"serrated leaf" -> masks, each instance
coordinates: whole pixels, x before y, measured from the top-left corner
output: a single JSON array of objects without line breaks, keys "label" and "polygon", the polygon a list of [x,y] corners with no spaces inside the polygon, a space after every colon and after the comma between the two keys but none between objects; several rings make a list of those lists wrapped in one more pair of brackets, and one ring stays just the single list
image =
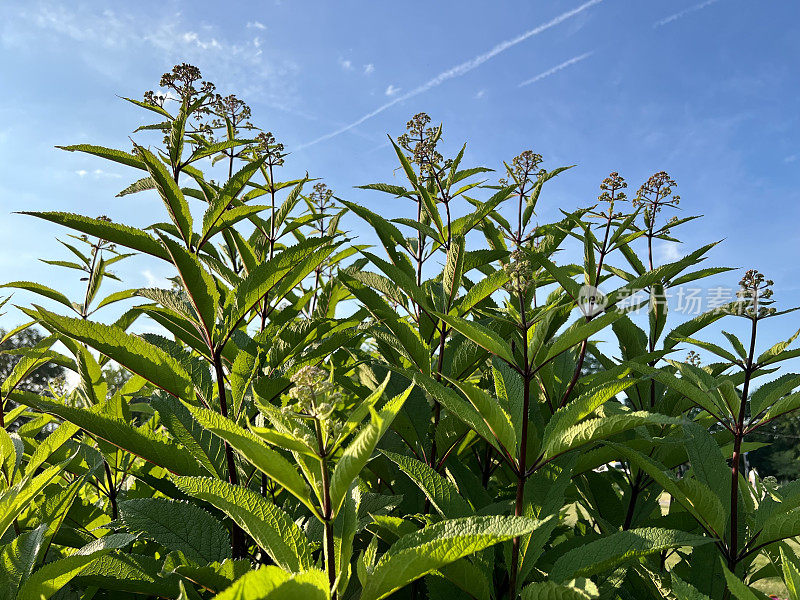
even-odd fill
[{"label": "serrated leaf", "polygon": [[128,530],[134,533],[139,533],[171,550],[179,550],[189,558],[197,561],[202,564],[216,561],[221,562],[231,556],[230,540],[227,531],[217,519],[207,512],[193,504],[161,498],[139,498],[124,501],[119,504],[119,515]]},{"label": "serrated leaf", "polygon": [[470,321],[453,315],[447,315],[439,313],[433,313],[439,318],[452,328],[488,351],[512,364],[516,364],[509,344],[498,334],[492,330],[474,321]]},{"label": "serrated leaf", "polygon": [[253,433],[239,426],[231,420],[209,409],[197,407],[189,407],[190,412],[201,425],[228,443],[246,459],[261,471],[282,486],[316,514],[316,509],[311,502],[308,488],[305,482],[290,462],[277,452],[270,448]]},{"label": "serrated leaf", "polygon": [[539,524],[536,520],[519,517],[491,517],[471,517],[443,521],[402,537],[381,557],[369,574],[362,593],[361,600],[379,600],[428,573],[464,557],[496,544],[531,532]]},{"label": "serrated leaf", "polygon": [[[351,485],[371,457],[378,443],[387,430],[407,399],[414,385],[411,385],[403,392],[386,403],[378,413],[372,412],[371,420],[344,450],[335,467],[331,479],[330,495],[332,514],[337,513]],[[388,375],[382,386],[377,389],[375,394],[381,396],[389,380]]]},{"label": "serrated leaf", "polygon": [[192,216],[187,202],[180,188],[163,163],[151,152],[145,148],[134,144],[139,157],[144,164],[155,184],[156,188],[166,207],[172,221],[178,229],[183,240],[187,247],[191,246],[192,236]]},{"label": "serrated leaf", "polygon": [[540,583],[533,583],[525,587],[521,593],[521,600],[590,600],[598,595],[596,587],[589,588],[593,594],[578,588],[559,584],[552,582],[542,582]]},{"label": "serrated leaf", "polygon": [[542,454],[545,459],[549,459],[592,442],[609,437],[645,424],[676,424],[680,421],[674,418],[645,411],[631,412],[600,417],[586,420],[576,425],[571,426],[543,443]]},{"label": "serrated leaf", "polygon": [[15,393],[12,397],[15,401],[54,415],[71,422],[87,432],[143,459],[177,474],[190,475],[198,475],[202,472],[195,458],[183,447],[175,445],[173,441],[152,431],[148,428],[134,428],[124,420],[103,414],[104,405],[99,405],[89,410],[71,406],[29,393]]},{"label": "serrated leaf", "polygon": [[295,574],[288,573],[275,566],[264,566],[257,570],[251,571],[239,579],[231,586],[216,596],[214,600],[330,600],[330,595],[328,579],[324,572],[314,569]]},{"label": "serrated leaf", "polygon": [[430,501],[432,506],[445,518],[456,518],[468,516],[475,512],[471,505],[461,494],[456,486],[448,479],[441,475],[425,464],[411,457],[405,456],[392,452],[381,450],[383,454],[392,461],[419,487]]},{"label": "serrated leaf", "polygon": [[183,491],[193,497],[209,503],[226,514],[252,537],[255,541],[279,566],[292,572],[301,571],[313,566],[312,549],[305,535],[288,515],[279,507],[265,499],[253,490],[206,477],[180,477],[174,479],[175,484]]},{"label": "serrated leaf", "polygon": [[168,392],[179,398],[191,400],[194,395],[191,378],[178,361],[167,353],[140,337],[128,333],[114,325],[107,325],[86,320],[62,316],[38,307],[38,313],[45,324],[57,331],[86,344]]},{"label": "serrated leaf", "polygon": [[575,577],[584,577],[609,571],[622,564],[663,550],[685,546],[696,546],[712,542],[711,538],[704,537],[677,530],[657,528],[642,528],[613,533],[598,540],[593,541],[568,551],[557,559],[549,575],[552,580],[562,582]]}]

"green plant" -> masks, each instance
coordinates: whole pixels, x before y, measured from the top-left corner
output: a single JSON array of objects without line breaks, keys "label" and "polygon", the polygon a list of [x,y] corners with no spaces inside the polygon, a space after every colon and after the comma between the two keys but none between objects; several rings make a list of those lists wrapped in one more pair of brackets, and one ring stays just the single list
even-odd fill
[{"label": "green plant", "polygon": [[[670,289],[730,270],[700,266],[713,242],[667,264],[655,265],[653,245],[693,218],[660,220],[663,211],[676,208],[675,182],[664,172],[652,176],[628,205],[626,180],[614,172],[602,182],[598,201],[545,225],[535,221],[543,193],[568,167],[546,170],[541,156],[528,150],[504,165],[504,177],[495,183],[488,168],[464,166],[465,146],[448,159],[441,128],[419,113],[392,145],[407,183],[362,186],[408,203],[415,218],[390,218],[340,197],[312,178],[280,181],[287,156],[280,142],[251,123],[250,107],[234,96],[220,97],[195,67],[183,64],[163,76],[160,91],[129,101],[156,118],[140,129],[132,153],[92,145],[64,146],[141,171],[121,196],[150,191],[162,199],[168,220],[140,228],[63,212],[28,213],[76,232],[89,251],[64,244],[78,260],[48,262],[80,273],[87,289],[79,303],[40,283],[7,283],[68,310],[68,316],[36,304],[22,310],[49,335],[25,352],[2,384],[0,588],[8,598],[93,597],[380,599],[467,597],[484,599],[689,598],[761,597],[751,584],[780,576],[794,595],[796,562],[785,541],[800,534],[796,483],[745,479],[739,459],[759,429],[800,408],[798,375],[772,376],[777,364],[800,355],[790,340],[756,353],[757,322],[776,316],[764,277],[748,271],[739,301],[666,328]],[[129,250],[163,262],[175,272],[170,289],[129,289],[100,298],[101,285]],[[694,337],[709,324],[737,315],[750,320],[752,334],[746,345],[725,332],[733,351]],[[23,388],[33,372],[48,363],[73,371],[77,387]],[[342,227],[346,219],[374,228],[382,250],[355,243]],[[673,353],[688,343],[725,361],[700,367],[696,355],[678,361]],[[124,301],[128,307],[111,325],[95,320],[96,311]],[[158,326],[163,334],[132,332],[141,317]],[[569,264],[574,248],[583,262]],[[619,345],[603,351],[600,339]]]}]

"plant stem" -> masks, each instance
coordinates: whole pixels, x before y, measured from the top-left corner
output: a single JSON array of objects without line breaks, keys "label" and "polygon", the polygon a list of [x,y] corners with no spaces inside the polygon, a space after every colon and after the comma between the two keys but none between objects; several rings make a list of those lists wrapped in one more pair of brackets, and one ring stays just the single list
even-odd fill
[{"label": "plant stem", "polygon": [[[527,477],[527,448],[528,418],[530,399],[530,393],[531,371],[528,358],[527,341],[528,323],[525,308],[524,294],[519,293],[520,310],[522,325],[522,344],[524,368],[523,373],[523,397],[521,442],[517,472],[517,484],[515,506],[515,516],[521,516],[524,508],[524,494]],[[520,537],[515,537],[512,543],[512,549],[510,581],[510,600],[516,599],[518,571],[519,567]]]},{"label": "plant stem", "polygon": [[753,362],[755,350],[758,316],[756,305],[752,319],[750,344],[746,366],[739,412],[734,430],[734,444],[731,462],[730,531],[730,543],[728,555],[728,567],[733,573],[739,560],[738,551],[738,493],[740,466],[741,447],[744,436],[744,423],[746,407],[749,393],[749,387],[753,372]]},{"label": "plant stem", "polygon": [[108,486],[108,495],[112,510],[112,519],[115,520],[118,518],[117,492],[114,480],[108,463],[105,459],[103,462]]},{"label": "plant stem", "polygon": [[[223,417],[228,418],[228,411],[223,368],[220,353],[214,351],[213,360],[217,381],[220,404],[220,410]],[[232,551],[234,558],[240,558],[244,557],[246,553],[244,533],[240,527],[234,523],[232,527]],[[233,485],[239,485],[239,480],[232,448],[227,441],[224,444],[228,474],[228,481]]]},{"label": "plant stem", "polygon": [[641,488],[640,489],[641,481],[641,472],[639,472],[634,480],[631,489],[631,493],[625,518],[622,529],[627,530],[630,528],[634,514],[636,504]]},{"label": "plant stem", "polygon": [[333,518],[330,493],[330,476],[328,470],[328,464],[327,451],[324,445],[321,427],[319,420],[315,417],[314,421],[318,447],[318,453],[321,460],[322,485],[323,493],[323,511],[325,546],[325,557],[326,569],[328,576],[332,600],[336,600],[336,591],[335,587],[336,577],[336,568],[335,551],[333,535]]}]

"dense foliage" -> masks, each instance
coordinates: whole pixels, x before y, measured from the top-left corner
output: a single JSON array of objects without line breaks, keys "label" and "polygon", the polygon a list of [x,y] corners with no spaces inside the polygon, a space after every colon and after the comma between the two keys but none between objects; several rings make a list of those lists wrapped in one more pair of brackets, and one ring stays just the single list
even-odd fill
[{"label": "dense foliage", "polygon": [[[130,152],[89,145],[66,146],[140,171],[141,176],[119,194],[154,193],[163,200],[166,218],[144,228],[63,212],[28,213],[71,230],[68,259],[49,262],[78,272],[86,291],[78,300],[40,283],[16,281],[5,285],[39,295],[51,309],[35,304],[21,310],[49,334],[29,348],[16,348],[19,359],[3,381],[0,444],[0,595],[5,598],[345,599],[451,598],[548,600],[676,598],[683,600],[766,597],[751,585],[765,578],[782,578],[794,600],[800,599],[800,565],[788,541],[800,534],[800,483],[746,477],[741,458],[763,428],[800,407],[800,375],[775,373],[782,362],[800,355],[788,342],[756,343],[760,322],[781,315],[772,306],[770,282],[754,270],[745,273],[737,301],[685,320],[667,331],[667,297],[676,287],[710,277],[728,277],[726,268],[700,266],[713,242],[671,263],[655,264],[654,247],[690,219],[670,216],[679,199],[667,173],[656,173],[628,201],[625,180],[615,172],[602,182],[599,200],[546,225],[535,220],[547,184],[567,168],[543,169],[542,157],[527,150],[506,165],[499,181],[489,169],[463,166],[464,148],[453,158],[443,157],[442,129],[418,114],[393,145],[405,185],[380,183],[363,186],[377,197],[409,206],[416,218],[392,218],[335,196],[325,185],[308,178],[282,182],[285,148],[249,122],[251,110],[234,96],[222,97],[190,66],[183,64],[161,78],[161,91],[130,102],[154,117]],[[102,295],[111,266],[136,252],[171,265],[175,275],[171,289],[133,289]],[[46,363],[69,369],[77,386],[24,387],[28,377]],[[744,341],[726,332],[727,348],[708,340],[702,330],[723,318],[747,321],[751,334]],[[361,244],[342,223],[373,230],[380,250]],[[130,333],[143,318],[163,333]],[[716,362],[700,366],[697,353],[681,360],[692,345]],[[113,323],[101,315],[125,306]]]}]

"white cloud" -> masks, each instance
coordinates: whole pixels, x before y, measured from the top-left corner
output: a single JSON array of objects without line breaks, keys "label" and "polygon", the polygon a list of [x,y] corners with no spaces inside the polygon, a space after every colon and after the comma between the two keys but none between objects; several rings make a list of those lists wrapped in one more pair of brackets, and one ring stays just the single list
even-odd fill
[{"label": "white cloud", "polygon": [[385,92],[385,96],[393,96],[397,94],[401,89],[402,88],[396,87],[395,86],[391,84],[386,88]]},{"label": "white cloud", "polygon": [[75,174],[82,178],[86,177],[88,175],[92,175],[94,179],[107,178],[111,178],[115,179],[123,177],[119,174],[105,171],[101,169],[95,169],[91,171],[88,171],[84,169],[75,170]]},{"label": "white cloud", "polygon": [[153,288],[158,288],[167,289],[172,287],[172,282],[165,277],[155,275],[150,269],[146,269],[140,273],[145,279],[146,283],[146,287]]},{"label": "white cloud", "polygon": [[248,28],[254,28],[260,30],[266,30],[267,28],[264,24],[258,21],[251,21],[253,22],[248,22],[246,26]]},{"label": "white cloud", "polygon": [[423,93],[451,79],[464,75],[512,47],[557,25],[583,12],[593,6],[599,4],[603,0],[590,0],[574,9],[563,13],[545,23],[496,45],[488,51],[442,72],[430,80],[406,93],[399,96],[348,124],[342,127],[297,147],[297,149],[308,147],[337,136],[356,127],[398,103]]},{"label": "white cloud", "polygon": [[196,32],[190,31],[184,33],[182,36],[184,42],[188,44],[193,44],[204,50],[215,49],[222,49],[222,45],[214,38],[206,40],[202,40]]},{"label": "white cloud", "polygon": [[562,70],[587,58],[593,54],[593,52],[588,52],[581,55],[576,56],[561,63],[560,64],[537,75],[532,78],[520,83],[518,87],[523,87],[532,84],[548,77]]},{"label": "white cloud", "polygon": [[[77,61],[82,60],[87,66],[124,85],[123,91],[141,74],[141,65],[149,65],[147,73],[157,82],[160,71],[152,72],[152,64],[165,65],[186,62],[200,66],[205,74],[223,90],[234,88],[244,99],[258,95],[264,101],[290,105],[299,102],[295,84],[298,65],[279,51],[268,52],[260,37],[228,36],[219,26],[199,24],[195,19],[169,8],[170,2],[154,16],[137,14],[124,8],[99,10],[94,3],[65,3],[52,0],[29,0],[0,20],[0,46],[27,47],[46,39]],[[260,21],[251,21],[247,24],[254,33],[261,30]]]},{"label": "white cloud", "polygon": [[672,242],[668,241],[661,244],[657,249],[661,263],[672,262],[679,260],[682,256],[677,242]]},{"label": "white cloud", "polygon": [[800,156],[796,154],[792,154],[792,155],[787,156],[784,158],[784,162],[788,164],[789,163],[796,162],[799,158],[800,160]]},{"label": "white cloud", "polygon": [[375,69],[374,64],[370,63],[365,65],[364,65],[363,69],[364,75],[368,75],[374,72]]},{"label": "white cloud", "polygon": [[338,63],[343,70],[347,70],[348,71],[353,69],[352,62],[348,60],[342,58],[338,58]]},{"label": "white cloud", "polygon": [[476,99],[481,99],[485,97],[486,91],[485,89],[482,89],[477,92],[476,93],[474,97]]},{"label": "white cloud", "polygon": [[653,27],[658,28],[678,20],[691,13],[698,11],[711,5],[717,2],[719,0],[705,0],[705,1],[673,14],[654,23]]}]

